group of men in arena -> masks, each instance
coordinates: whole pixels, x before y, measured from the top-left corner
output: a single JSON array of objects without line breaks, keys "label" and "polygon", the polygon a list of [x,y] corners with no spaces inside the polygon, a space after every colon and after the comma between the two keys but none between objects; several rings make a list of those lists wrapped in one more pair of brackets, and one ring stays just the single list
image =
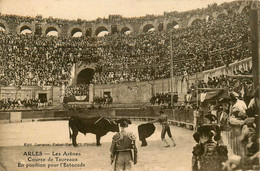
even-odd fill
[{"label": "group of men in arena", "polygon": [[[111,158],[111,165],[114,161],[114,170],[116,171],[127,170],[131,170],[132,166],[132,163],[136,164],[137,162],[137,149],[135,139],[136,139],[135,135],[131,132],[127,131],[127,128],[130,123],[131,125],[131,121],[127,119],[121,119],[120,118],[119,123],[121,130],[117,134],[113,136],[112,141],[111,148],[110,146]],[[172,142],[175,148],[176,144],[171,133],[170,125],[169,124],[168,117],[163,111],[159,111],[160,116],[156,119],[147,123],[148,124],[152,124],[156,122],[158,122],[162,125],[161,138],[164,143],[165,143],[165,147],[170,147],[170,145],[167,141],[165,137],[166,133],[167,133]]]}]

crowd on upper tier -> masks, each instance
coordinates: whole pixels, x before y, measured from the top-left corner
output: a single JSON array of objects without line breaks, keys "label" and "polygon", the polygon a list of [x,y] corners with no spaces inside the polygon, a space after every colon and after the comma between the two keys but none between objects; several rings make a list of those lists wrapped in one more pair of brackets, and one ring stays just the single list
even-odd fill
[{"label": "crowd on upper tier", "polygon": [[[221,66],[226,66],[231,63],[251,56],[249,45],[249,21],[246,15],[235,14],[231,14],[228,16],[224,16],[220,19],[210,19],[206,21],[199,22],[191,27],[187,27],[176,30],[173,35],[173,70],[175,76],[186,75],[195,73]],[[170,48],[169,33],[161,32],[153,32],[136,35],[115,35],[103,37],[108,46],[104,49],[105,57],[100,59],[97,64],[97,72],[94,82],[101,84],[114,84],[122,82],[137,82],[165,78],[169,78],[170,74]]]},{"label": "crowd on upper tier", "polygon": [[98,18],[95,20],[88,21],[83,19],[72,20],[57,18],[55,18],[51,16],[47,18],[43,18],[42,14],[35,17],[25,16],[21,16],[8,14],[8,15],[0,13],[0,18],[8,22],[15,23],[19,23],[26,22],[30,23],[33,21],[37,22],[35,23],[45,22],[50,24],[56,24],[60,26],[67,25],[77,24],[81,24],[86,23],[84,24],[97,23],[104,23],[108,24],[109,22],[112,23],[123,23],[121,24],[130,23],[138,23],[157,19],[159,20],[164,19],[168,19],[172,17],[181,18],[185,18],[190,16],[207,14],[211,14],[214,12],[222,12],[224,8],[228,11],[231,11],[235,9],[237,10],[242,5],[243,1],[235,1],[231,2],[225,2],[221,4],[217,5],[216,3],[210,4],[205,8],[189,10],[190,11],[180,12],[174,11],[168,12],[164,12],[164,14],[162,15],[154,15],[148,14],[145,16],[137,17],[133,17],[127,18],[120,15],[111,15],[110,14],[108,18]]},{"label": "crowd on upper tier", "polygon": [[[0,85],[37,85],[41,86],[48,85],[59,85],[63,84],[68,85],[68,82],[71,77],[71,69],[77,63],[92,63],[96,64],[95,73],[93,83],[98,84],[113,84],[121,82],[136,82],[156,79],[167,78],[170,76],[170,32],[163,32],[156,31],[139,34],[132,33],[127,35],[117,34],[94,38],[83,38],[43,36],[28,34],[10,34],[0,33],[0,52],[1,56],[0,61],[1,67]],[[228,11],[229,15],[223,15],[219,18],[214,19],[210,17],[202,21],[194,22],[192,26],[174,30],[173,37],[173,55],[174,63],[173,68],[175,76],[191,74],[205,70],[225,65],[251,56],[249,45],[249,19],[246,12],[239,14],[233,11]]]}]

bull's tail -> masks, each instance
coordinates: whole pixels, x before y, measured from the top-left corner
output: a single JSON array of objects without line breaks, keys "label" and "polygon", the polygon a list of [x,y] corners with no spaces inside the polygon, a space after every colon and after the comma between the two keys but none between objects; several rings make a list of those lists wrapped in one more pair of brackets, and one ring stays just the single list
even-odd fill
[{"label": "bull's tail", "polygon": [[71,129],[70,125],[71,123],[71,118],[70,118],[68,123],[69,133],[69,137],[71,141],[72,136],[71,132],[70,128]]}]

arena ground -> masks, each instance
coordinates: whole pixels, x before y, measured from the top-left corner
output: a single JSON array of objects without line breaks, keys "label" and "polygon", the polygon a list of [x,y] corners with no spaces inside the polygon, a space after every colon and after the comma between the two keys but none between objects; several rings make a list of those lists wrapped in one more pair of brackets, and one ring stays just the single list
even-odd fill
[{"label": "arena ground", "polygon": [[[13,171],[20,170],[36,170],[36,167],[30,167],[26,169],[26,164],[34,164],[38,163],[42,164],[46,164],[46,167],[37,167],[37,170],[47,170],[48,164],[64,163],[65,162],[45,161],[32,162],[28,161],[28,154],[24,152],[38,152],[38,155],[42,152],[42,156],[31,156],[35,159],[53,157],[52,152],[62,154],[65,152],[80,153],[79,157],[75,156],[60,156],[60,158],[69,158],[73,159],[77,158],[78,161],[66,162],[71,164],[84,163],[86,167],[66,167],[62,166],[54,167],[50,170],[86,170],[97,171],[101,170],[108,171],[112,170],[112,166],[110,164],[110,154],[109,150],[113,133],[109,133],[101,139],[102,147],[95,147],[95,137],[92,133],[85,136],[83,134],[79,134],[77,138],[79,145],[77,148],[73,147],[69,139],[68,121],[50,121],[48,122],[32,122],[22,123],[2,124],[1,126],[0,137],[5,137],[5,139],[0,139],[0,146],[1,170]],[[170,171],[174,170],[179,171],[186,171],[191,170],[191,151],[195,143],[192,137],[193,131],[180,127],[172,126],[171,129],[178,146],[174,147],[166,148],[160,139],[160,134],[161,128],[159,124],[155,124],[156,128],[155,132],[152,136],[148,138],[148,147],[140,147],[141,142],[138,139],[137,143],[139,152],[139,157],[138,164],[134,166],[134,170],[151,171]],[[135,122],[127,128],[132,131],[137,135],[137,126],[144,122]],[[25,164],[25,167],[18,167],[18,163]]]}]

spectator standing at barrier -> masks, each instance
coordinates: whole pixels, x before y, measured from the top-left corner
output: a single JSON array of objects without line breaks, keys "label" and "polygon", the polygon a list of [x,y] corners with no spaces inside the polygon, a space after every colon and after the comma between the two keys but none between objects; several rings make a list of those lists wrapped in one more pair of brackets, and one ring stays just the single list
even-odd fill
[{"label": "spectator standing at barrier", "polygon": [[206,124],[199,127],[198,128],[197,132],[193,134],[193,136],[194,140],[198,143],[194,148],[193,146],[192,167],[192,171],[220,171],[222,167],[222,162],[224,162],[228,159],[227,152],[228,154],[227,148],[226,146],[218,143],[214,140],[215,138],[216,133],[214,130],[214,126],[210,124]]},{"label": "spectator standing at barrier", "polygon": [[166,147],[170,147],[169,143],[166,141],[165,137],[166,133],[167,133],[173,144],[173,146],[176,146],[176,144],[172,136],[170,128],[168,121],[168,116],[166,114],[165,115],[163,111],[159,111],[160,116],[159,117],[159,118],[153,121],[148,122],[151,123],[159,122],[162,126],[161,137],[162,141],[166,144]]},{"label": "spectator standing at barrier", "polygon": [[232,114],[241,112],[245,114],[246,112],[247,107],[245,102],[242,100],[241,101],[238,97],[240,96],[235,92],[232,92],[230,95],[232,107],[231,112]]},{"label": "spectator standing at barrier", "polygon": [[198,110],[198,126],[202,125],[204,121],[204,117],[203,119],[204,115],[203,114],[203,110],[201,106],[200,106]]},{"label": "spectator standing at barrier", "polygon": [[193,112],[194,120],[194,130],[196,131],[198,126],[199,114],[199,108],[196,106]]},{"label": "spectator standing at barrier", "polygon": [[[245,102],[242,100],[238,99],[238,94],[236,92],[232,92],[230,95],[231,111],[230,110],[231,115],[230,116],[229,121],[231,125],[237,125],[237,129],[239,129],[239,125],[243,124],[244,120],[247,118],[246,111],[247,107]],[[235,133],[234,135],[236,135]]]},{"label": "spectator standing at barrier", "polygon": [[259,88],[257,88],[254,92],[253,99],[252,103],[248,105],[248,109],[246,111],[248,118],[244,120],[242,127],[241,134],[239,140],[242,145],[243,149],[241,156],[235,156],[233,157],[225,163],[224,168],[228,170],[240,170],[238,169],[247,170],[259,170],[260,166],[259,161],[260,161],[259,140],[259,110],[256,104],[255,103],[259,102]]},{"label": "spectator standing at barrier", "polygon": [[217,116],[217,112],[216,107],[213,103],[210,107],[211,114]]},{"label": "spectator standing at barrier", "polygon": [[127,119],[120,119],[118,122],[120,126],[121,130],[120,132],[113,136],[112,141],[111,148],[110,146],[111,158],[111,165],[114,161],[114,171],[118,171],[131,170],[132,166],[132,163],[137,164],[137,152],[136,141],[136,137],[133,133],[126,130],[128,126],[128,124],[131,124],[131,121]]},{"label": "spectator standing at barrier", "polygon": [[226,131],[228,127],[228,116],[229,118],[227,111],[228,113],[227,109],[224,108],[226,107],[220,106],[219,118],[219,122],[221,131]]}]

